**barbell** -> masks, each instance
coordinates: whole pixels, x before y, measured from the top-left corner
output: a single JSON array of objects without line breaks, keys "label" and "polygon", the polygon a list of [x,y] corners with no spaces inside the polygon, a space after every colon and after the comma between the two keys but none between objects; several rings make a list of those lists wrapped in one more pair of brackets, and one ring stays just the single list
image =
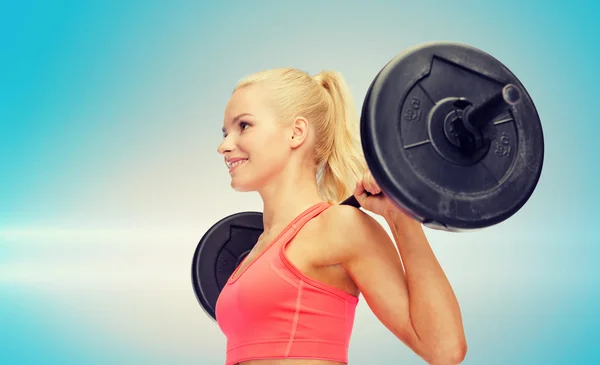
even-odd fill
[{"label": "barbell", "polygon": [[[485,228],[502,222],[514,215],[530,198],[540,178],[544,155],[544,141],[541,123],[533,101],[520,81],[504,64],[486,52],[469,45],[453,42],[430,42],[411,47],[398,54],[381,69],[368,88],[360,116],[360,135],[367,166],[383,192],[394,204],[429,228],[453,232],[460,232]],[[242,212],[225,217],[213,225],[202,237],[195,250],[192,265],[192,282],[197,299],[207,314],[215,320],[215,305],[220,292],[233,272],[256,243],[263,231],[262,212]],[[340,203],[360,207],[356,199],[352,196]]]}]

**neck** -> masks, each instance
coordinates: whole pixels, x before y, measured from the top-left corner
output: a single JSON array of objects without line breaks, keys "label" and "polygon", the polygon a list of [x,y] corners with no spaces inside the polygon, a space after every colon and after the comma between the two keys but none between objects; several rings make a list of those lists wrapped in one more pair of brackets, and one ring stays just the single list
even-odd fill
[{"label": "neck", "polygon": [[283,171],[278,178],[272,180],[269,185],[260,190],[260,194],[263,201],[263,218],[264,232],[279,231],[296,217],[311,206],[324,201],[319,195],[314,170],[307,168],[303,170],[289,171]]}]

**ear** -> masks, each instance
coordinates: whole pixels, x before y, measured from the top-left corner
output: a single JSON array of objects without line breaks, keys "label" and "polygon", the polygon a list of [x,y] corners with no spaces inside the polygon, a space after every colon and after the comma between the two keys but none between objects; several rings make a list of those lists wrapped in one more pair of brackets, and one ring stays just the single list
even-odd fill
[{"label": "ear", "polygon": [[303,144],[308,138],[309,128],[309,124],[307,120],[303,117],[297,117],[294,121],[291,127],[290,143],[292,148],[297,148]]}]

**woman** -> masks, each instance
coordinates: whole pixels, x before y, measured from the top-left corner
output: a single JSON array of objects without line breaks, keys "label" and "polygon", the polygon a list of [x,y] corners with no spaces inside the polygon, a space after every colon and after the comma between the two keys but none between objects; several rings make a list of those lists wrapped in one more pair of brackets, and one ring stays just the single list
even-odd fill
[{"label": "woman", "polygon": [[[263,201],[264,230],[256,245],[232,275],[220,294],[216,309],[217,322],[227,338],[226,364],[257,365],[330,365],[348,363],[348,350],[359,293],[363,296],[376,317],[400,340],[429,364],[459,364],[464,359],[467,348],[459,306],[452,289],[430,247],[419,222],[406,215],[385,197],[367,169],[359,140],[358,119],[347,85],[339,72],[323,72],[313,77],[297,69],[275,69],[257,73],[240,81],[227,104],[223,129],[224,138],[217,151],[223,155],[231,177],[231,186],[237,191],[258,191]],[[360,209],[338,204],[353,193],[364,209],[382,216],[393,234],[393,241],[378,221]]]}]

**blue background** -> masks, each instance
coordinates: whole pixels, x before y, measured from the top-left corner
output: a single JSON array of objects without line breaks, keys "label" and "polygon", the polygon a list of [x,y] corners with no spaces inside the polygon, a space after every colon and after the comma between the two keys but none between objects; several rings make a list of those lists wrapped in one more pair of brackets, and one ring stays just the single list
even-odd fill
[{"label": "blue background", "polygon": [[[600,129],[597,117],[600,47],[599,2],[372,1],[216,2],[125,2],[13,1],[0,4],[0,364],[219,364],[224,362],[225,338],[199,307],[190,284],[191,257],[201,235],[220,218],[238,211],[261,209],[257,195],[232,193],[224,164],[216,152],[225,104],[236,81],[248,73],[271,67],[292,66],[314,73],[332,68],[345,74],[359,107],[374,74],[399,51],[424,41],[449,40],[467,43],[494,55],[516,74],[531,94],[543,123],[546,144],[545,165],[538,187],[528,204],[509,221],[482,231],[461,235],[427,230],[427,235],[460,300],[470,350],[463,364],[599,364],[600,252],[597,209],[600,195],[596,186],[600,172],[596,145]],[[350,364],[419,364],[423,363],[378,322],[361,299],[350,349]]]}]

